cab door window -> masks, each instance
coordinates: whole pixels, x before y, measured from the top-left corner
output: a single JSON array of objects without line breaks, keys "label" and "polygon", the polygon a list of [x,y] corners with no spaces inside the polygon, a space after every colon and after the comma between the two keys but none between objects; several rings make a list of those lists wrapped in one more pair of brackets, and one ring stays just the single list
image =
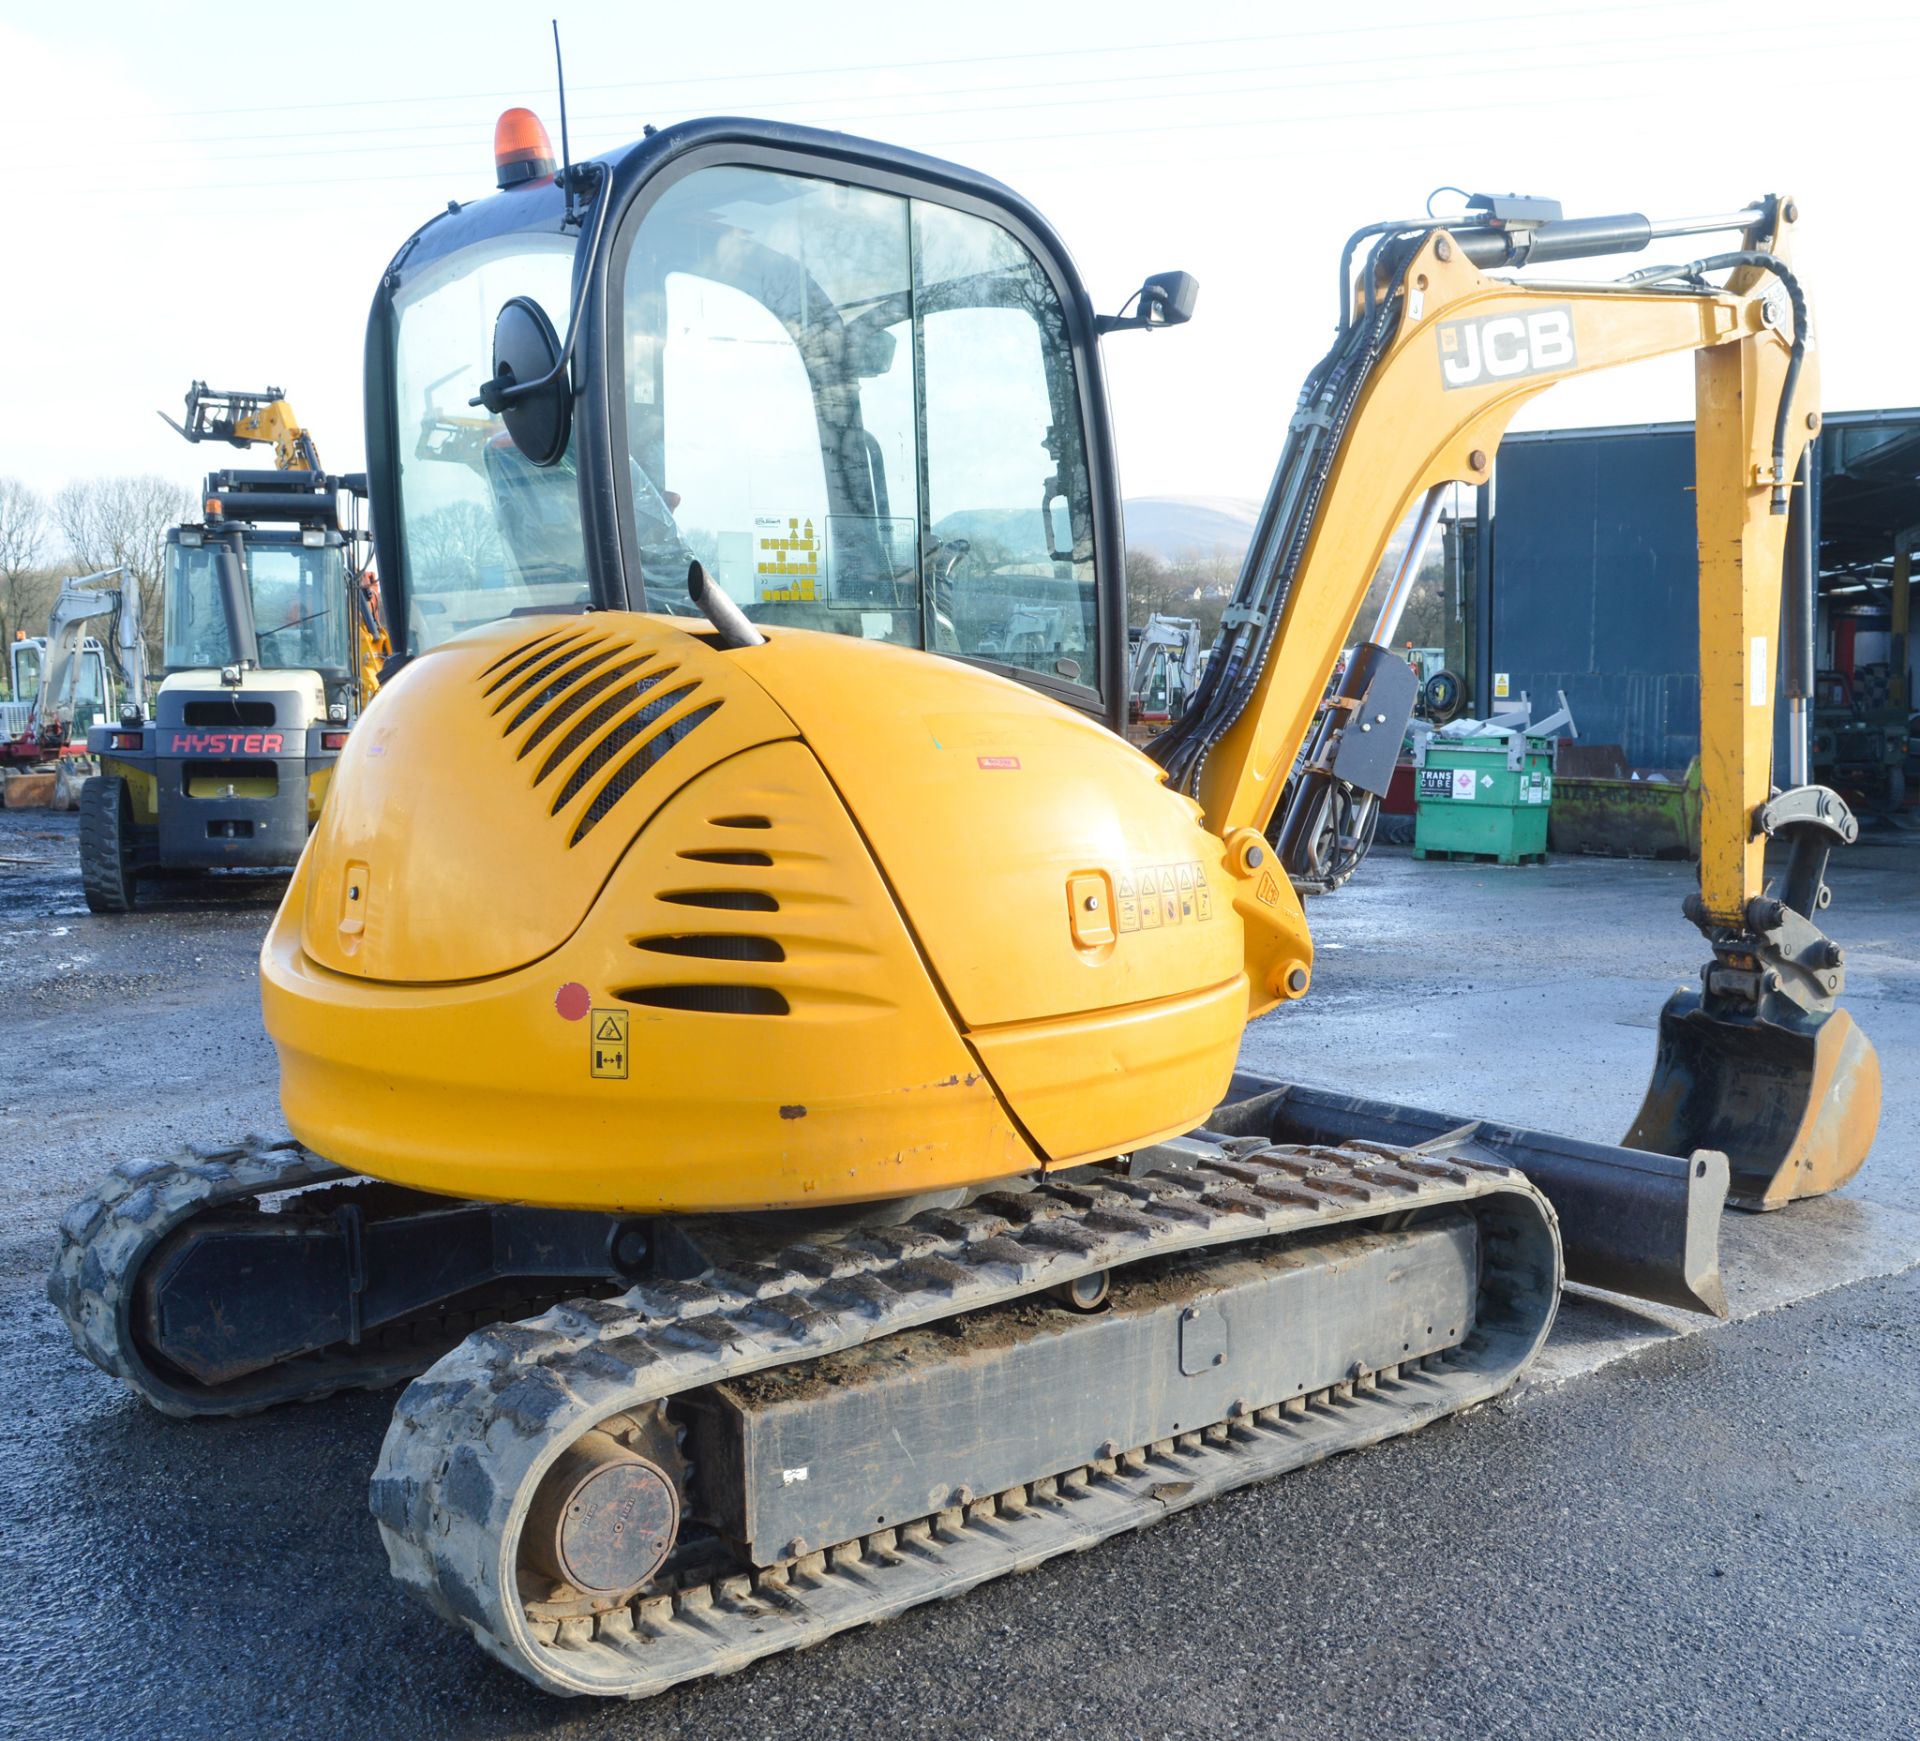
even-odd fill
[{"label": "cab door window", "polygon": [[1063,313],[1045,271],[1010,233],[987,219],[900,195],[809,177],[730,165],[694,171],[662,192],[626,243],[622,292],[632,547],[647,602],[683,586],[687,562],[697,559],[754,620],[896,642],[1095,687],[1098,672],[1091,506],[1077,391]]},{"label": "cab door window", "polygon": [[929,522],[928,574],[934,648],[1094,685],[1096,613],[1090,492],[1063,312],[1045,275],[1029,253],[1006,231],[978,217],[919,201],[915,208],[915,286],[924,353],[924,436]]}]

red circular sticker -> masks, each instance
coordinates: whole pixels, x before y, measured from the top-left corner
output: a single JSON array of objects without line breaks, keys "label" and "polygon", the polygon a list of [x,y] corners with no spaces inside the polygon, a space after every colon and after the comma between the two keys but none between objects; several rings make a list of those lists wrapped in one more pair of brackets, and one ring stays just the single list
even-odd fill
[{"label": "red circular sticker", "polygon": [[559,988],[554,999],[554,1005],[561,1018],[570,1021],[578,1021],[586,1018],[591,1006],[591,998],[587,988],[579,982],[568,982]]}]

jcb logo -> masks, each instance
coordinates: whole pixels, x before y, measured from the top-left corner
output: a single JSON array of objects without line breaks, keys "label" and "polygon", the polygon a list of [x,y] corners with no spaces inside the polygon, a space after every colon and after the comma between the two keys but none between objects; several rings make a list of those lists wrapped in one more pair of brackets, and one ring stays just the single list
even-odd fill
[{"label": "jcb logo", "polygon": [[1526,376],[1572,368],[1577,361],[1571,307],[1568,303],[1540,307],[1522,315],[1505,315],[1441,323],[1437,328],[1444,387],[1450,390],[1478,385],[1487,381]]}]

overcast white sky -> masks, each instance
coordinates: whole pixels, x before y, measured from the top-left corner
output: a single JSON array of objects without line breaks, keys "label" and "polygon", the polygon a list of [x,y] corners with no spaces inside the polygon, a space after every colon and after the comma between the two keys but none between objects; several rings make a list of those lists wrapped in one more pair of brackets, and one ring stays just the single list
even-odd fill
[{"label": "overcast white sky", "polygon": [[[758,114],[863,133],[971,163],[1022,190],[1063,232],[1100,306],[1116,308],[1148,272],[1183,267],[1203,284],[1197,320],[1180,332],[1107,341],[1127,493],[1259,496],[1297,388],[1330,333],[1338,245],[1361,222],[1417,213],[1436,184],[1549,194],[1575,216],[1637,209],[1661,216],[1730,209],[1765,191],[1793,191],[1804,208],[1799,264],[1814,299],[1829,410],[1920,403],[1920,347],[1906,321],[1920,257],[1909,109],[1920,16],[1899,0],[1633,0],[1611,5],[1465,0],[1458,6],[970,0],[967,6],[559,3],[576,157],[621,145],[652,123],[711,113]],[[546,7],[339,1],[315,8],[0,1],[0,106],[11,140],[0,204],[0,472],[50,492],[72,477],[151,469],[192,485],[219,454],[189,447],[157,421],[197,375],[220,387],[284,386],[336,471],[362,463],[360,368],[365,310],[380,269],[406,235],[443,205],[491,191],[491,123],[501,107],[526,101],[558,132]],[[1691,374],[1684,364],[1563,389],[1534,408],[1532,427],[1688,416]]]}]

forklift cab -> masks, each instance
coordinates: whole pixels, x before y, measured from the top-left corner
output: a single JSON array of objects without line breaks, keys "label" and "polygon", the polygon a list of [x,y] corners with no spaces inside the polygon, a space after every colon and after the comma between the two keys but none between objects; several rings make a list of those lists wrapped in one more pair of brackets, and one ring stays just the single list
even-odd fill
[{"label": "forklift cab", "polygon": [[168,673],[246,666],[263,671],[315,671],[331,694],[345,690],[352,678],[351,619],[347,540],[338,530],[303,531],[235,525],[224,530],[190,526],[170,529],[165,552],[163,666]]}]

